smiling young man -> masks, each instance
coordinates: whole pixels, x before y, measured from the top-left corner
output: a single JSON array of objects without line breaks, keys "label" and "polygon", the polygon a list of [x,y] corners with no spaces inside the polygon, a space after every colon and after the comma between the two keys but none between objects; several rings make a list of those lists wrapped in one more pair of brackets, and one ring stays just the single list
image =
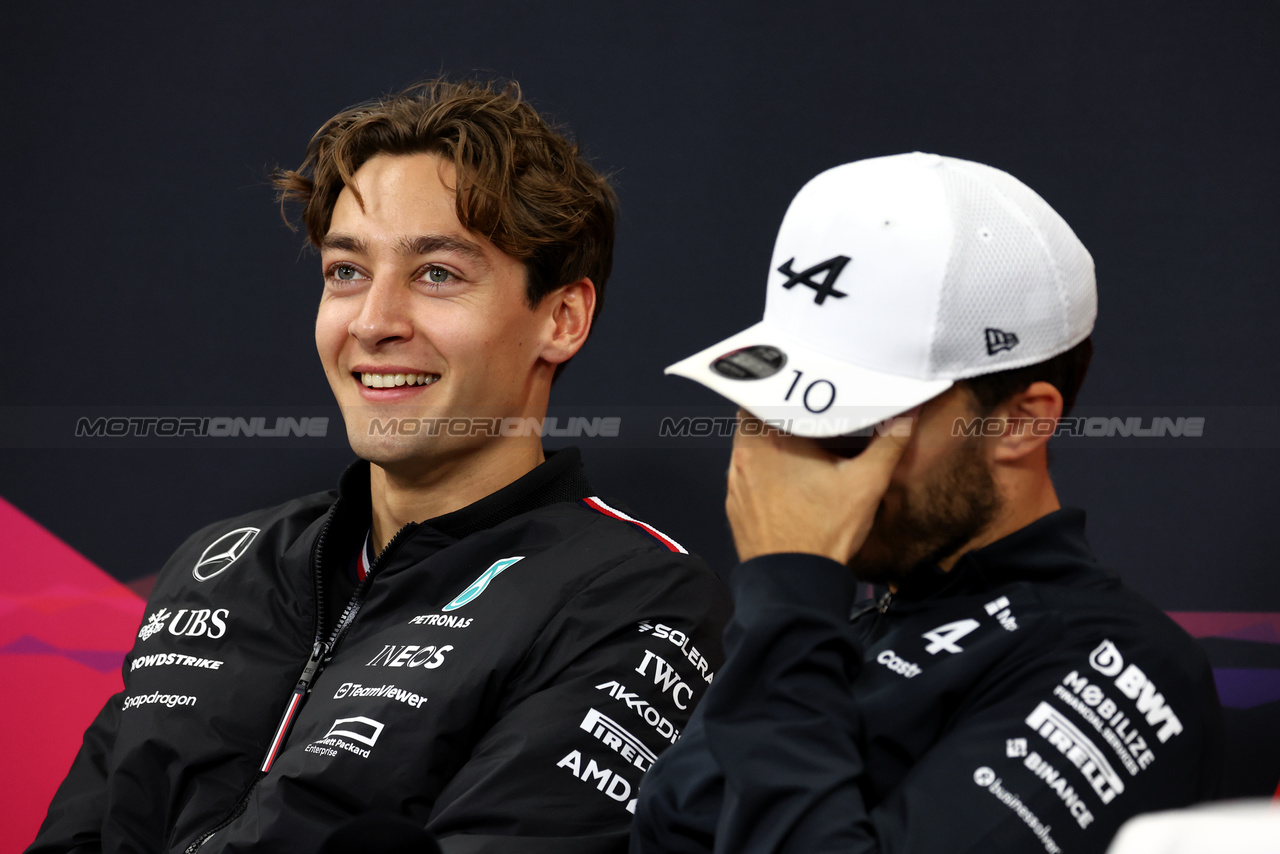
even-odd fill
[{"label": "smiling young man", "polygon": [[545,416],[552,379],[586,341],[610,271],[615,201],[605,180],[511,88],[439,82],[341,112],[315,134],[301,169],[277,176],[284,198],[301,201],[309,239],[320,251],[324,282],[316,324],[316,346],[358,458],[332,493],[314,495],[210,526],[186,541],[161,572],[124,672],[125,686],[96,719],[31,851],[337,851],[354,837],[363,851],[378,834],[405,831],[423,847],[435,836],[443,852],[608,852],[624,850],[640,778],[680,731],[720,663],[719,636],[728,612],[727,594],[710,571],[667,536],[594,497],[575,449],[545,455],[533,422]]},{"label": "smiling young man", "polygon": [[[810,181],[793,200],[777,237],[762,322],[667,369],[703,383],[745,408],[735,442],[726,506],[741,563],[730,576],[737,609],[724,637],[728,659],[679,743],[660,759],[642,787],[631,851],[635,854],[815,854],[1021,854],[1103,852],[1126,817],[1212,797],[1221,767],[1221,714],[1208,661],[1190,637],[1098,563],[1085,540],[1083,511],[1061,507],[1048,470],[1047,440],[1078,391],[1090,358],[1096,299],[1093,260],[1064,220],[1024,183],[984,164],[917,153],[859,161],[831,169]],[[854,602],[859,579],[888,587],[880,602]]]}]

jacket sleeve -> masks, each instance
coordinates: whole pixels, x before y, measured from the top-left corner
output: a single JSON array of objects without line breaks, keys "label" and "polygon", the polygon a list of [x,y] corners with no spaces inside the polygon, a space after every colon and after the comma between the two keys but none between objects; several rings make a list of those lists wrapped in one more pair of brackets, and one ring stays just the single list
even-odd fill
[{"label": "jacket sleeve", "polygon": [[124,692],[111,696],[84,735],[82,745],[66,777],[57,790],[36,839],[27,850],[27,854],[95,854],[101,851],[101,829],[107,801],[107,768],[119,720]]},{"label": "jacket sleeve", "polygon": [[719,640],[730,609],[728,590],[697,557],[648,549],[607,570],[582,589],[547,623],[514,676],[497,689],[503,694],[498,713],[464,766],[438,798],[428,829],[438,837],[444,854],[625,852],[640,779],[660,753],[676,740],[723,658]]},{"label": "jacket sleeve", "polygon": [[[1201,772],[1202,752],[1213,739],[1198,722],[1188,722],[1188,736],[1162,748],[1159,772],[1122,777],[1123,795],[1108,789],[1088,756],[1073,748],[1041,744],[1032,723],[1062,678],[1060,655],[1041,666],[1029,655],[1007,664],[1011,674],[977,697],[937,699],[958,704],[952,724],[885,798],[869,808],[865,795],[866,773],[859,745],[876,734],[861,732],[853,684],[864,658],[847,625],[855,589],[851,572],[837,563],[812,555],[772,555],[741,565],[732,580],[737,610],[724,639],[728,658],[685,740],[664,759],[640,806],[633,852],[710,850],[746,854],[793,852],[952,854],[997,851],[1019,854],[1104,851],[1119,824],[1133,814],[1193,800]],[[1028,741],[1061,769],[1058,780],[1034,775],[1027,748]],[[706,790],[715,789],[721,804],[712,824],[696,816],[707,813]],[[675,782],[667,772],[684,764],[686,777]],[[703,846],[685,844],[700,833]]]}]

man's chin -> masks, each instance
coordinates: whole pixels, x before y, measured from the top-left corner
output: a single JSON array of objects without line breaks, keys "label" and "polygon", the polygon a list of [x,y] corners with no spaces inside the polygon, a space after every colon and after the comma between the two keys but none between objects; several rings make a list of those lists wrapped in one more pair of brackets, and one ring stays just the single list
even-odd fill
[{"label": "man's chin", "polygon": [[349,430],[348,439],[353,452],[362,459],[384,468],[392,468],[410,466],[430,461],[433,457],[444,451],[440,437],[416,437],[392,435],[376,436]]},{"label": "man's chin", "polygon": [[909,567],[904,567],[896,557],[894,550],[881,541],[869,538],[860,550],[850,560],[848,566],[858,580],[862,582],[876,584],[898,584],[905,578]]}]

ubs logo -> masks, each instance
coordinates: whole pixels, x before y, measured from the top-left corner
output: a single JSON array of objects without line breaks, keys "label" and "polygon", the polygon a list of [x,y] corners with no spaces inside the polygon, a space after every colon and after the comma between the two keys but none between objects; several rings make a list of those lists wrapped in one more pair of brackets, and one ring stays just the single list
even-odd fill
[{"label": "ubs logo", "polygon": [[249,546],[260,532],[260,528],[246,527],[231,531],[217,539],[204,550],[193,569],[193,575],[197,581],[203,582],[222,573],[248,550]]}]

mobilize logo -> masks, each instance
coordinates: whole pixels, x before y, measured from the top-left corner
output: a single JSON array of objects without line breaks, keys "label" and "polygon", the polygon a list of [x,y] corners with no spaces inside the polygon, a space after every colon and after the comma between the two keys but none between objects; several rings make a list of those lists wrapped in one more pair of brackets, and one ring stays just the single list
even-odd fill
[{"label": "mobilize logo", "polygon": [[197,581],[204,582],[222,573],[244,554],[249,546],[260,532],[258,527],[244,527],[229,532],[216,540],[205,549],[193,568],[193,575]]},{"label": "mobilize logo", "polygon": [[226,621],[229,615],[229,609],[179,609],[170,621],[170,610],[163,608],[149,616],[138,632],[138,637],[145,642],[159,632],[166,628],[166,620],[169,633],[175,636],[221,638],[226,634]]},{"label": "mobilize logo", "polygon": [[478,577],[466,589],[450,602],[443,607],[443,611],[453,611],[465,605],[481,595],[493,579],[507,568],[522,560],[525,556],[513,556],[496,561]]},{"label": "mobilize logo", "polygon": [[[328,756],[337,756],[338,748],[367,759],[370,754],[370,749],[375,746],[384,728],[384,724],[368,717],[357,716],[353,717],[336,719],[324,737],[306,746],[305,752]],[[366,749],[359,747],[351,741],[366,745]]]}]

